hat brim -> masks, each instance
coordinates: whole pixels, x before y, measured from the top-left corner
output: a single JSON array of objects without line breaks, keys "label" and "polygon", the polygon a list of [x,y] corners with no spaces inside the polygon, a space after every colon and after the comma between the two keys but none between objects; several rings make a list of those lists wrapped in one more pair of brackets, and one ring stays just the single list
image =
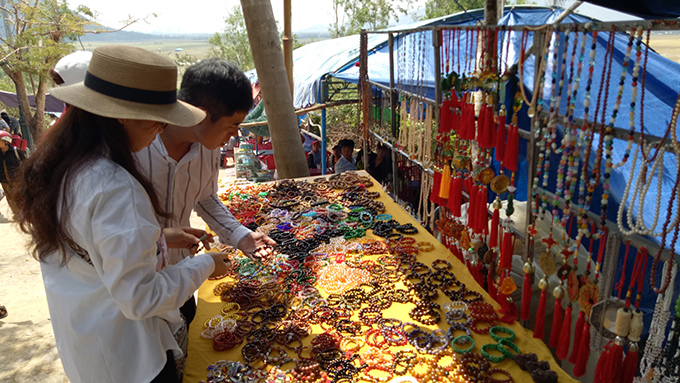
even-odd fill
[{"label": "hat brim", "polygon": [[81,82],[74,85],[52,88],[49,94],[66,103],[97,115],[112,118],[158,121],[178,126],[187,127],[196,125],[202,121],[206,116],[205,112],[189,104],[178,100],[176,103],[163,105],[139,103],[123,100],[105,95],[88,88]]}]

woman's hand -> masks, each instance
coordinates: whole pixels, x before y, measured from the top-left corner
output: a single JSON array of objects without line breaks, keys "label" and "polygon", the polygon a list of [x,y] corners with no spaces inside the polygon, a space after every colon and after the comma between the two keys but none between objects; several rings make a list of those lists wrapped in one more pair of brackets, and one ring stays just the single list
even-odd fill
[{"label": "woman's hand", "polygon": [[201,241],[206,249],[210,249],[210,243],[213,242],[213,237],[204,230],[187,227],[175,227],[173,228],[169,228],[163,229],[163,233],[165,236],[168,248],[187,249],[194,255],[198,250]]},{"label": "woman's hand", "polygon": [[230,259],[228,258],[227,253],[207,253],[212,256],[215,266],[215,271],[211,274],[210,279],[219,279],[223,277],[227,274],[232,270],[232,264]]}]

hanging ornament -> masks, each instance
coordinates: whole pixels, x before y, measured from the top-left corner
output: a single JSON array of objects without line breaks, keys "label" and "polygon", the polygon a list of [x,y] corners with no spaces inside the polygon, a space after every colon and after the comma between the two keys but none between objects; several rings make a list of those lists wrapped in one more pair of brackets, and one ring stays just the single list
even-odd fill
[{"label": "hanging ornament", "polygon": [[535,268],[532,263],[528,261],[524,264],[523,269],[524,273],[523,290],[521,313],[521,319],[525,321],[529,320],[530,316],[530,309],[532,290],[531,278],[535,271]]},{"label": "hanging ornament", "polygon": [[551,329],[550,338],[548,345],[553,348],[557,348],[559,339],[559,332],[562,326],[562,300],[565,294],[564,288],[559,284],[553,291],[553,295],[555,299],[555,303],[553,313],[553,321]]}]

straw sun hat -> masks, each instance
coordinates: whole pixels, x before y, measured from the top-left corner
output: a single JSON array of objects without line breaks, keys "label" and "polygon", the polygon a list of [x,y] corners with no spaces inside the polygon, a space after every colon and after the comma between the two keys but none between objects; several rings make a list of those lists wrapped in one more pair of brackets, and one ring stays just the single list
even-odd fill
[{"label": "straw sun hat", "polygon": [[193,126],[205,119],[205,113],[199,109],[176,99],[177,67],[173,62],[157,54],[138,48],[123,46],[102,46],[94,50],[84,81],[73,85],[54,88],[50,90],[51,94],[66,103],[98,115],[111,118],[147,120],[157,121],[179,126]]}]

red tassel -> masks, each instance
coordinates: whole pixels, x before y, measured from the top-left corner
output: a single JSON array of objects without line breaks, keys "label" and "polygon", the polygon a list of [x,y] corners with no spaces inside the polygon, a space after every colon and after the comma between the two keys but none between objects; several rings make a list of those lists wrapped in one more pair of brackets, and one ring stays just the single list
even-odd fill
[{"label": "red tassel", "polygon": [[626,354],[624,362],[622,383],[632,383],[637,373],[638,368],[639,364],[639,353],[637,350],[637,346],[635,347],[635,351],[631,351],[631,345],[629,345],[629,350]]},{"label": "red tassel", "polygon": [[573,372],[575,377],[580,377],[585,374],[585,370],[588,360],[590,356],[590,324],[584,320],[581,337],[578,350],[574,350],[577,352],[577,360]]},{"label": "red tassel", "polygon": [[566,309],[564,315],[562,326],[560,333],[556,354],[559,359],[564,360],[568,357],[569,348],[571,339],[571,330],[572,314],[573,310],[571,304],[568,304]]},{"label": "red tassel", "polygon": [[548,345],[552,348],[557,348],[559,339],[560,332],[562,325],[562,298],[560,298],[555,300],[555,304],[553,314],[553,319],[550,336],[549,343]]},{"label": "red tassel", "polygon": [[494,209],[492,217],[490,234],[488,247],[493,248],[498,248],[498,231],[500,215],[500,209]]},{"label": "red tassel", "polygon": [[441,113],[441,119],[439,128],[438,133],[447,133],[451,130],[453,115],[454,112],[452,111],[453,107],[453,101],[449,100],[443,101],[440,113]]},{"label": "red tassel", "polygon": [[482,268],[484,267],[483,262],[479,261],[478,261],[476,266],[472,268],[474,269],[474,275],[477,282],[480,286],[483,286],[484,282],[484,278],[482,273],[481,272]]},{"label": "red tassel", "polygon": [[464,262],[464,258],[461,251],[460,250],[455,244],[453,244],[451,250],[454,255],[455,256],[462,262]]},{"label": "red tassel", "polygon": [[614,342],[611,353],[612,353],[610,363],[608,369],[604,372],[606,372],[606,383],[615,382],[621,382],[623,375],[621,372],[621,367],[623,360],[623,346],[618,344]]},{"label": "red tassel", "polygon": [[532,287],[531,278],[532,274],[525,273],[524,277],[521,313],[521,319],[525,321],[530,319],[529,318],[532,291]]},{"label": "red tassel", "polygon": [[487,105],[487,113],[488,115],[486,121],[487,129],[489,136],[489,141],[488,148],[494,148],[496,143],[496,132],[497,128],[494,119],[495,115],[494,114],[494,110],[493,105]]},{"label": "red tassel", "polygon": [[576,364],[579,350],[583,327],[585,323],[585,315],[584,311],[580,311],[577,320],[574,332],[574,346],[571,354],[568,361],[572,364]]},{"label": "red tassel", "polygon": [[514,125],[510,125],[508,130],[507,137],[507,141],[505,154],[503,163],[505,168],[513,172],[517,171],[518,153],[519,150],[518,145],[519,136],[518,131],[518,127]]},{"label": "red tassel", "polygon": [[610,341],[605,345],[598,361],[596,367],[593,383],[614,383],[611,381],[607,381],[606,378],[608,374],[608,370],[611,364],[612,358],[612,342]]},{"label": "red tassel", "polygon": [[468,195],[471,195],[474,187],[474,182],[472,178],[473,177],[466,177],[464,181],[464,191],[468,193]]},{"label": "red tassel", "polygon": [[462,194],[463,190],[463,179],[461,176],[457,176],[451,181],[450,190],[447,207],[449,208],[453,216],[457,217],[461,217]]},{"label": "red tassel", "polygon": [[503,238],[502,249],[499,267],[502,269],[510,270],[512,266],[512,259],[514,247],[514,234],[511,232],[505,232]]},{"label": "red tassel", "polygon": [[506,137],[506,126],[505,128],[506,120],[506,115],[499,115],[499,119],[495,142],[496,148],[496,160],[500,162],[504,160],[505,153]]},{"label": "red tassel", "polygon": [[469,140],[475,140],[475,123],[474,104],[465,103],[461,105],[463,110],[461,121],[460,136],[462,139]]},{"label": "red tassel", "polygon": [[433,186],[432,190],[430,194],[430,200],[431,202],[436,204],[440,204],[439,197],[439,192],[441,184],[441,180],[442,174],[436,171],[435,170],[433,177]]},{"label": "red tassel", "polygon": [[537,314],[537,318],[535,327],[533,337],[539,339],[544,339],[544,325],[546,304],[547,294],[547,289],[541,292]]}]

